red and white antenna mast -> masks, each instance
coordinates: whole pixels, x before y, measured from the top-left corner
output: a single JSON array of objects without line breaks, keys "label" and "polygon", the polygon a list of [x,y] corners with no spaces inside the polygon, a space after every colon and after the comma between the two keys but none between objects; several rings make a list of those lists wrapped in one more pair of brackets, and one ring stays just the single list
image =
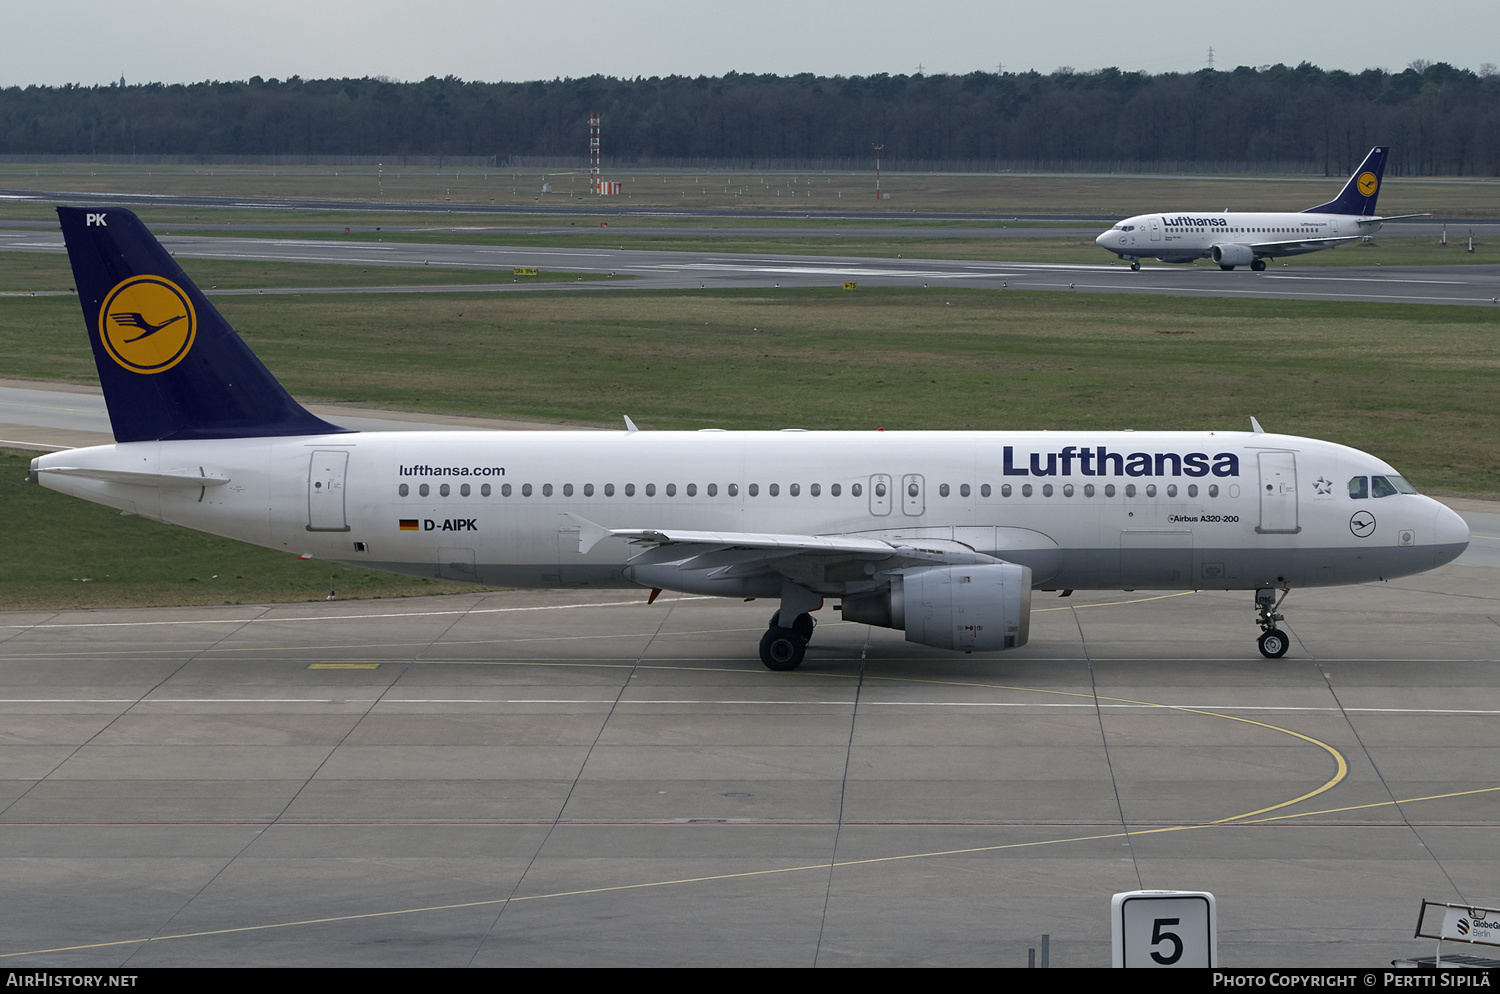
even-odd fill
[{"label": "red and white antenna mast", "polygon": [[597,196],[600,192],[600,175],[601,155],[600,126],[601,118],[599,112],[591,113],[589,120],[590,128],[590,192]]}]

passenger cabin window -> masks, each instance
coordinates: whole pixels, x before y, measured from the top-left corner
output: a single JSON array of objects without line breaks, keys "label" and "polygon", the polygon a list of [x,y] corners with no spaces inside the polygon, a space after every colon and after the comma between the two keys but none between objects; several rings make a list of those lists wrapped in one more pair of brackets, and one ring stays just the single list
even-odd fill
[{"label": "passenger cabin window", "polygon": [[398,489],[399,496],[404,497],[409,496],[409,485],[402,483]]},{"label": "passenger cabin window", "polygon": [[441,496],[446,497],[450,495],[450,485],[445,483],[441,485],[439,491]]},{"label": "passenger cabin window", "polygon": [[851,496],[858,497],[862,495],[862,484],[856,483],[851,485]]},{"label": "passenger cabin window", "polygon": [[481,486],[481,497],[490,497],[492,493],[492,488],[490,484],[486,483]]}]

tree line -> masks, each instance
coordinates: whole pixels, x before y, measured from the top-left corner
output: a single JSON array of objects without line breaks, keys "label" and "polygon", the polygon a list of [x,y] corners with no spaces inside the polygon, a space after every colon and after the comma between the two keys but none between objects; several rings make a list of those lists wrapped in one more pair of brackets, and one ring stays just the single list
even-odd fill
[{"label": "tree line", "polygon": [[1237,163],[1254,170],[1319,170],[1328,175],[1347,175],[1373,144],[1392,145],[1391,175],[1500,175],[1500,75],[1486,65],[1479,74],[1444,63],[1416,63],[1404,70],[1326,71],[1306,63],[1154,75],[1120,70],[850,76],[724,74],[718,77],[585,78],[515,83],[466,82],[451,76],[407,83],[380,78],[305,80],[298,78],[180,84],[0,88],[0,156],[122,157],[333,156],[474,156],[504,167],[539,157],[587,157],[589,113],[602,113],[604,160],[614,166],[685,161],[775,168],[776,163],[817,160],[869,164],[879,144],[885,169],[918,168],[961,161],[976,169],[1047,163],[1141,170],[1174,170],[1184,163]]}]

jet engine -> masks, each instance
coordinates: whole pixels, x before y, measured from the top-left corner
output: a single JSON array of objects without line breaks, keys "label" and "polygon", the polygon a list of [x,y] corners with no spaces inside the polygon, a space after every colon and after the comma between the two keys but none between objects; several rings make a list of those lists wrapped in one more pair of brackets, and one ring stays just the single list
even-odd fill
[{"label": "jet engine", "polygon": [[892,574],[890,588],[879,593],[844,598],[841,616],[847,621],[904,630],[908,641],[940,648],[968,651],[995,651],[1025,646],[1029,636],[1032,573],[1029,567],[1008,563],[982,565],[934,567],[905,570]]},{"label": "jet engine", "polygon": [[1249,245],[1237,243],[1221,243],[1211,246],[1211,258],[1214,263],[1224,266],[1249,265],[1255,261],[1254,251]]}]

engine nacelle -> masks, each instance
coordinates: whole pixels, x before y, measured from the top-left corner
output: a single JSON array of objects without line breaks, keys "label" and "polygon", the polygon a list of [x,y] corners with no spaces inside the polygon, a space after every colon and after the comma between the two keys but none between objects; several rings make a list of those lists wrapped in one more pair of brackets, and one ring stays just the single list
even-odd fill
[{"label": "engine nacelle", "polygon": [[1020,647],[1028,641],[1033,576],[1029,567],[1008,563],[982,565],[935,567],[902,571],[892,576],[890,589],[875,594],[843,599],[843,620],[905,630],[907,641],[941,648],[968,651],[994,651]]},{"label": "engine nacelle", "polygon": [[1254,251],[1249,245],[1237,243],[1222,243],[1211,246],[1211,259],[1216,264],[1233,266],[1251,264],[1255,259]]}]

